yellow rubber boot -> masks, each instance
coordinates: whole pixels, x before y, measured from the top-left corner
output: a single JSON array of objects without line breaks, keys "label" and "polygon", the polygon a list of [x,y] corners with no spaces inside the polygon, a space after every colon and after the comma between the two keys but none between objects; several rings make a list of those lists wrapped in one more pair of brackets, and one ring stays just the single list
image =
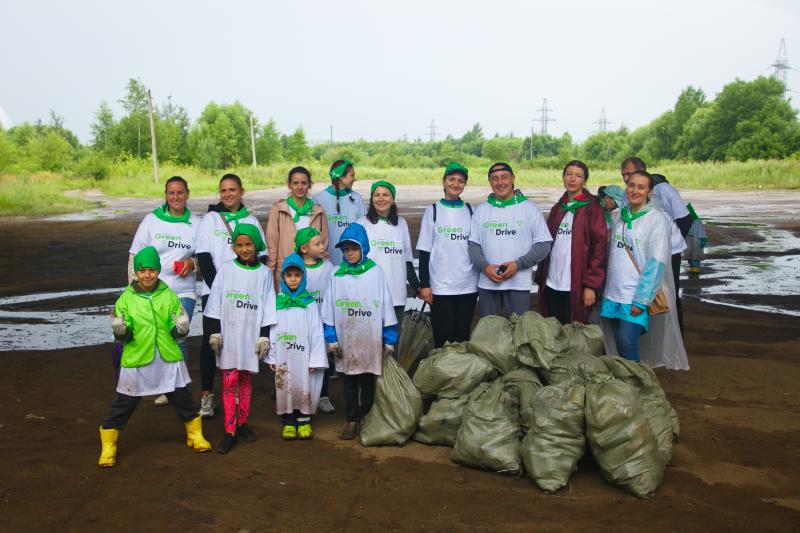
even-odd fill
[{"label": "yellow rubber boot", "polygon": [[99,430],[102,448],[100,457],[98,463],[99,467],[115,467],[117,451],[117,443],[119,434],[119,430],[115,429],[105,429],[101,426]]},{"label": "yellow rubber boot", "polygon": [[186,445],[197,452],[206,452],[211,450],[211,445],[204,437],[202,433],[202,417],[199,415],[191,420],[184,423],[186,430]]}]

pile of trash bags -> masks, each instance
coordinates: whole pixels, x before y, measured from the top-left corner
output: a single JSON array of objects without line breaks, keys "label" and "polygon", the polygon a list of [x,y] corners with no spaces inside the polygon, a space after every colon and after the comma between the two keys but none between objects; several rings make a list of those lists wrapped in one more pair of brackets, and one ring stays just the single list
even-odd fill
[{"label": "pile of trash bags", "polygon": [[641,498],[650,498],[662,482],[665,466],[671,459],[672,445],[679,435],[679,421],[651,367],[615,356],[603,356],[603,334],[598,326],[575,323],[563,326],[554,318],[545,318],[532,310],[510,319],[490,315],[479,320],[469,342],[447,344],[429,353],[411,378],[392,360],[384,360],[384,374],[378,378],[375,405],[367,417],[361,437],[364,445],[402,445],[411,438],[422,443],[452,447],[451,460],[463,465],[515,476],[526,474],[545,492],[555,492],[567,485],[588,447],[606,480]]}]

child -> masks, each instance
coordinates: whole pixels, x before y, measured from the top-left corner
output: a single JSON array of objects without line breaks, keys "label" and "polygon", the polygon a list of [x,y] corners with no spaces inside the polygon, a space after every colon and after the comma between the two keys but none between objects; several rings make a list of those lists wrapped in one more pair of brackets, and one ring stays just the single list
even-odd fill
[{"label": "child", "polygon": [[691,203],[687,203],[687,208],[693,221],[686,237],[686,241],[687,247],[684,253],[685,258],[689,264],[688,272],[696,274],[701,272],[700,265],[704,255],[704,249],[706,245],[707,239],[703,223],[695,211]]},{"label": "child", "polygon": [[196,452],[206,452],[212,447],[203,436],[201,418],[198,414],[198,409],[187,387],[191,380],[176,339],[185,336],[189,330],[189,319],[176,294],[158,277],[161,270],[159,255],[154,247],[147,245],[132,258],[136,278],[125,289],[112,310],[112,328],[116,339],[123,343],[121,365],[115,397],[108,416],[99,429],[102,449],[98,464],[102,467],[113,467],[116,462],[117,442],[120,430],[124,429],[142,396],[165,394],[185,425],[187,438],[185,443]]},{"label": "child", "polygon": [[[336,268],[330,261],[323,259],[322,255],[327,249],[322,240],[320,232],[310,227],[299,230],[296,234],[295,239],[296,253],[302,257],[306,271],[306,289],[316,301],[318,309],[321,309],[324,295],[332,273]],[[335,368],[332,355],[329,354],[329,367],[325,370],[322,385],[318,407],[325,414],[335,413],[335,408],[328,395],[328,387],[331,376],[335,376]]]},{"label": "child", "polygon": [[233,233],[233,246],[236,258],[223,264],[215,277],[204,315],[209,319],[210,331],[209,345],[217,356],[217,367],[222,370],[225,435],[217,447],[218,453],[227,454],[240,438],[252,443],[257,437],[248,424],[252,385],[252,373],[258,373],[259,360],[265,357],[269,348],[269,326],[276,323],[275,295],[271,271],[258,260],[258,254],[265,249],[265,244],[257,227],[246,223],[238,223]]},{"label": "child", "polygon": [[372,406],[375,392],[375,376],[381,374],[382,364],[382,355],[394,355],[397,339],[396,319],[388,284],[382,270],[367,256],[370,248],[365,227],[353,222],[342,234],[336,246],[343,252],[343,261],[331,278],[322,304],[322,319],[328,350],[334,354],[337,372],[344,373],[344,383],[346,422],[340,438],[344,440],[352,440],[358,432],[359,426]]},{"label": "child", "polygon": [[312,438],[311,417],[316,411],[323,379],[322,369],[329,367],[325,349],[322,326],[316,301],[306,289],[306,273],[302,258],[294,253],[285,258],[281,268],[280,291],[276,297],[277,323],[271,330],[270,342],[271,348],[267,362],[275,373],[276,399],[276,409],[283,425],[282,438],[286,440]]}]

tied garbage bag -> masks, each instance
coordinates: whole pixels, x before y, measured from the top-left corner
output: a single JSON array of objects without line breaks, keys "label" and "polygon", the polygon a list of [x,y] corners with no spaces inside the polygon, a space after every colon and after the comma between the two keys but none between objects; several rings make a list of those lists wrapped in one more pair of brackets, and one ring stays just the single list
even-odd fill
[{"label": "tied garbage bag", "polygon": [[604,350],[604,342],[602,329],[597,325],[588,325],[576,322],[562,326],[568,339],[568,353],[602,355]]},{"label": "tied garbage bag", "polygon": [[422,401],[420,393],[404,370],[400,366],[391,356],[384,356],[382,374],[377,377],[375,399],[372,407],[366,417],[360,433],[361,443],[365,446],[394,445],[402,445],[414,434],[422,409]]},{"label": "tied garbage bag", "polygon": [[585,387],[581,383],[565,382],[560,384],[543,387],[536,394],[533,401],[534,415],[533,423],[522,442],[521,453],[527,473],[540,488],[547,492],[555,492],[567,484],[585,450]]},{"label": "tied garbage bag", "polygon": [[658,448],[657,440],[640,406],[641,399],[635,388],[617,379],[604,383],[591,383],[586,386],[586,421],[587,437],[592,453],[604,476],[608,481],[625,489],[640,498],[651,498],[663,479],[665,463]]},{"label": "tied garbage bag", "polygon": [[506,390],[516,401],[519,407],[520,423],[523,433],[527,433],[533,422],[534,411],[533,408],[533,400],[536,393],[543,386],[537,374],[532,370],[525,368],[521,368],[509,372],[504,375],[502,379]]},{"label": "tied garbage bag", "polygon": [[458,398],[452,399],[444,398],[434,401],[427,413],[420,418],[418,430],[413,437],[416,441],[427,444],[442,445],[453,447],[455,443],[458,430],[461,424],[463,415],[470,397],[466,394]]},{"label": "tied garbage bag", "polygon": [[510,320],[500,316],[489,315],[480,319],[472,333],[468,347],[469,351],[485,359],[504,374],[520,366],[514,354],[513,339],[513,333],[515,317]]},{"label": "tied garbage bag", "polygon": [[413,379],[413,384],[424,394],[435,395],[441,398],[456,398],[471,391],[494,372],[492,365],[481,357],[467,352],[466,343],[445,344],[442,348],[431,351],[429,356],[421,361]]},{"label": "tied garbage bag", "polygon": [[483,384],[472,393],[457,434],[455,445],[451,453],[451,459],[455,462],[463,465],[511,475],[522,475],[522,466],[519,452],[520,442],[520,432],[517,411],[512,399],[505,390],[501,379],[497,379],[491,384]]},{"label": "tied garbage bag", "polygon": [[540,369],[539,372],[543,379],[549,384],[557,384],[565,381],[576,380],[581,383],[606,381],[613,378],[607,367],[599,357],[593,355],[583,354],[563,354],[555,358],[550,364],[549,369]]},{"label": "tied garbage bag", "polygon": [[520,363],[533,368],[549,368],[552,360],[556,358],[559,354],[566,353],[569,347],[569,340],[561,325],[555,317],[544,318],[540,314],[533,311],[527,311],[518,317],[515,324],[513,335],[513,343],[516,356]]}]

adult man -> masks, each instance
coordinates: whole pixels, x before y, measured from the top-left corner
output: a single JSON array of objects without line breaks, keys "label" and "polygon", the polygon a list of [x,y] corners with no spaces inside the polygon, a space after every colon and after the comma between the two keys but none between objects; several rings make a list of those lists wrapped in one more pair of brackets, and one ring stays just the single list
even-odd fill
[{"label": "adult man", "polygon": [[529,309],[533,267],[549,254],[552,238],[540,210],[518,190],[514,186],[515,177],[512,169],[507,163],[499,162],[491,166],[488,173],[488,178],[492,191],[486,202],[476,208],[473,216],[468,246],[470,261],[480,274],[478,283],[480,316],[494,315],[509,316],[513,313],[520,314]]}]

